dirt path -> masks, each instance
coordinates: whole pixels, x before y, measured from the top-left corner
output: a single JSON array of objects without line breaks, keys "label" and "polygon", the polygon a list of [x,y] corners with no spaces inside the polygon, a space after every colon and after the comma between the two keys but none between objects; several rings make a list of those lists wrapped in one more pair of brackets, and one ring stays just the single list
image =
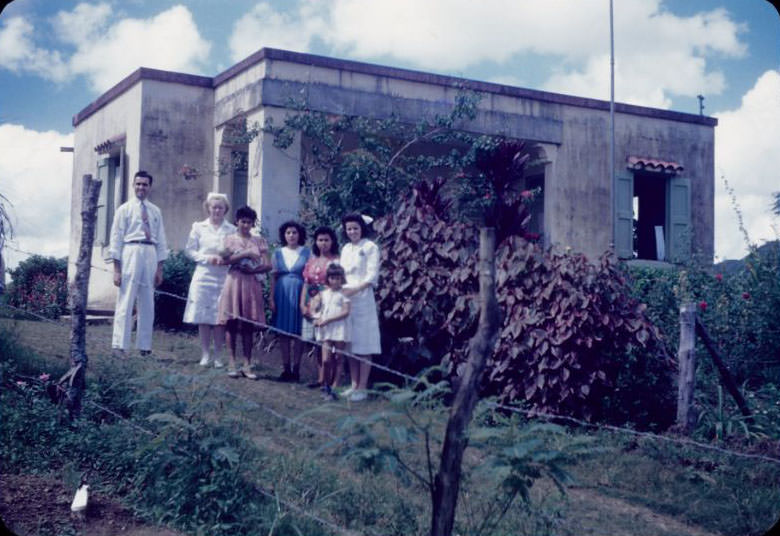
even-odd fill
[{"label": "dirt path", "polygon": [[[304,359],[302,384],[293,385],[271,381],[280,371],[280,360],[275,351],[256,360],[261,378],[257,382],[230,379],[221,371],[203,369],[197,365],[199,354],[195,337],[191,335],[155,332],[155,348],[153,360],[144,360],[133,353],[122,362],[108,356],[107,348],[110,340],[110,326],[90,326],[88,353],[90,357],[89,377],[110,377],[118,372],[159,373],[161,369],[193,377],[217,389],[217,396],[234,396],[256,405],[258,419],[247,432],[265,448],[282,451],[291,446],[312,448],[324,441],[318,433],[301,431],[300,426],[279,427],[279,418],[271,416],[270,411],[287,416],[318,430],[335,431],[338,422],[346,415],[367,415],[384,408],[380,402],[374,401],[361,404],[324,403],[316,391],[307,389],[304,384],[315,377],[313,359]],[[597,535],[720,536],[671,517],[631,503],[604,495],[593,489],[570,488],[564,501],[561,534]],[[0,327],[12,325],[24,345],[66,366],[68,348],[67,325],[59,326],[44,323],[14,322],[0,319]],[[89,532],[82,533],[100,535],[119,534],[118,525],[126,526],[120,534],[150,534],[154,536],[172,536],[174,532],[150,532],[136,527],[135,521],[105,498],[105,507],[99,507],[93,520],[90,513]],[[48,498],[28,502],[31,513],[23,515],[25,526],[35,528],[31,524],[44,512],[49,512],[56,505],[57,510],[67,511],[71,497],[64,489],[49,481],[43,487],[51,491],[40,495]],[[25,498],[38,494],[35,489],[21,486],[18,493],[3,494],[3,504],[23,503]],[[2,489],[13,489],[15,480],[10,476],[2,474]],[[277,423],[271,427],[269,419]],[[335,458],[331,463],[340,463]]]},{"label": "dirt path", "polygon": [[18,536],[45,534],[79,534],[83,536],[107,536],[118,534],[125,536],[182,536],[182,533],[138,521],[131,512],[98,491],[91,493],[86,515],[71,514],[69,509],[74,494],[58,479],[52,475],[24,475],[0,474],[1,489],[0,494],[0,517],[8,529]]},{"label": "dirt path", "polygon": [[609,527],[608,533],[612,536],[634,536],[639,532],[638,527],[651,528],[648,532],[652,532],[658,536],[721,536],[720,533],[710,532],[698,527],[684,523],[672,517],[658,513],[645,507],[629,503],[623,500],[602,494],[595,489],[579,488],[569,488],[567,492],[570,508],[568,512],[569,523],[574,526],[579,524],[578,535],[605,534],[603,527]]}]

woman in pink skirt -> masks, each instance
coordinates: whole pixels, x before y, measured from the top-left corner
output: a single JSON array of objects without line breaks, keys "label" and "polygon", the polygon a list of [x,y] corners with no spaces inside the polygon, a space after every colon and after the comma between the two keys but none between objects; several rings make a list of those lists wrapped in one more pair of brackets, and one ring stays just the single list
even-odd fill
[{"label": "woman in pink skirt", "polygon": [[242,345],[244,364],[240,371],[243,376],[255,380],[257,376],[251,369],[251,355],[254,330],[256,323],[265,324],[263,286],[257,275],[270,271],[271,266],[268,254],[268,245],[264,238],[249,234],[257,219],[256,212],[247,205],[238,209],[236,213],[237,233],[225,237],[223,257],[230,266],[226,280],[219,299],[218,323],[226,326],[226,339],[230,351],[228,376],[236,378],[240,375],[236,367],[237,333],[241,332]]}]

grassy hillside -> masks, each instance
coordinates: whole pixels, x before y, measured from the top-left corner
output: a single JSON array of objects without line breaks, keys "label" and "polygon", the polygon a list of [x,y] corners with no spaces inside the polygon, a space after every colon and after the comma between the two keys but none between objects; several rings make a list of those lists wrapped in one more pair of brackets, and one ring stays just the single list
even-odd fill
[{"label": "grassy hillside", "polygon": [[[299,385],[282,384],[269,380],[279,373],[279,356],[259,349],[261,381],[231,380],[221,372],[199,368],[197,344],[193,336],[155,332],[155,357],[118,360],[108,357],[110,327],[89,327],[89,388],[82,418],[73,428],[59,423],[59,409],[37,394],[42,372],[55,377],[67,368],[68,325],[0,319],[2,369],[3,474],[45,473],[68,482],[87,470],[92,488],[133,509],[140,517],[193,534],[425,534],[429,525],[427,489],[402,466],[425,468],[422,437],[399,437],[408,420],[399,406],[379,398],[363,404],[324,403],[316,392]],[[496,461],[503,455],[490,440],[474,440],[466,455],[467,478],[463,487],[457,526],[459,534],[757,535],[762,534],[780,515],[780,464],[738,457],[643,436],[578,428],[543,430],[516,418],[507,431],[514,436],[515,461],[522,446],[534,454],[539,469],[545,457],[557,457],[570,479],[562,493],[550,478],[532,479],[528,503],[517,499],[494,528],[483,522],[495,514],[505,471]],[[443,423],[441,411],[431,405],[418,407],[413,418],[427,422],[434,447]],[[778,456],[776,442],[750,446],[757,454]],[[66,508],[46,513],[67,519]],[[499,426],[502,415],[482,422]],[[310,358],[304,374],[313,377]],[[719,444],[733,449],[747,446]]]}]

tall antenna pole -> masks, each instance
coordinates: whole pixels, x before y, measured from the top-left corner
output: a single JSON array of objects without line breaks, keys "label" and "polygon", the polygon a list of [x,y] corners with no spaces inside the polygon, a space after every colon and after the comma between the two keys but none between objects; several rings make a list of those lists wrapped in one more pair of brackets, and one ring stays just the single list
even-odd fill
[{"label": "tall antenna pole", "polygon": [[610,137],[608,166],[610,178],[610,183],[608,187],[610,194],[610,207],[608,212],[611,216],[611,224],[612,232],[611,243],[614,248],[616,239],[615,232],[615,151],[615,135],[614,112],[614,72],[615,68],[614,53],[614,35],[613,12],[613,0],[609,1],[610,40]]}]

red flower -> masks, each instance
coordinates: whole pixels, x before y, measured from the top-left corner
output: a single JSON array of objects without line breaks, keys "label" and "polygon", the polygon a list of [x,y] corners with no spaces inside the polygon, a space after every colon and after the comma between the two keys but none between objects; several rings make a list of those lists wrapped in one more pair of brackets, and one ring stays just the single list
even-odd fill
[{"label": "red flower", "polygon": [[531,190],[523,190],[520,195],[523,199],[527,199],[531,198],[533,194]]},{"label": "red flower", "polygon": [[706,311],[707,306],[707,302],[705,301],[701,301],[699,304],[699,309],[700,307],[701,311]]},{"label": "red flower", "polygon": [[720,282],[721,280],[722,282],[723,277],[721,273],[719,273],[715,275],[716,280]]},{"label": "red flower", "polygon": [[750,294],[747,292],[743,292],[742,297],[744,298],[742,299],[749,300],[750,298]]}]

